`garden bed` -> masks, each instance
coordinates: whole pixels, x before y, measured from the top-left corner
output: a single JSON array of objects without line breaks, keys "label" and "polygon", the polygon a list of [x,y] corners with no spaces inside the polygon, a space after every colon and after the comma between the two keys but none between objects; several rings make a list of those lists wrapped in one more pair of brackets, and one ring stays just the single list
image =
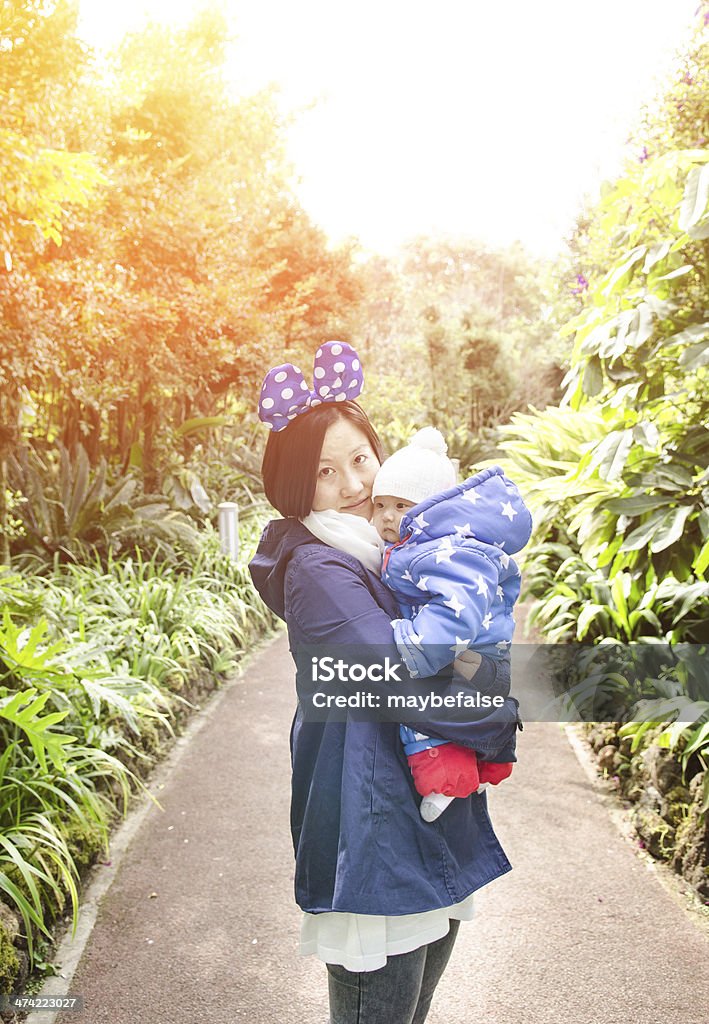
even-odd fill
[{"label": "garden bed", "polygon": [[680,764],[670,751],[655,742],[664,729],[660,724],[644,733],[640,744],[632,751],[632,736],[618,736],[621,723],[596,723],[585,726],[586,737],[595,752],[598,766],[615,785],[624,801],[639,842],[654,857],[665,862],[695,888],[704,902],[709,904],[709,816],[701,811],[706,770],[702,768],[684,779]]}]

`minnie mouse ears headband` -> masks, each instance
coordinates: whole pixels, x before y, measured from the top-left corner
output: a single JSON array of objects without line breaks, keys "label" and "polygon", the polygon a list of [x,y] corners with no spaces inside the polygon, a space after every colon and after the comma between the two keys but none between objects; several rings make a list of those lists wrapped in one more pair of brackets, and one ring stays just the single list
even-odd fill
[{"label": "minnie mouse ears headband", "polygon": [[358,355],[350,345],[344,342],[328,341],[317,350],[314,361],[314,389],[310,390],[299,368],[289,363],[279,365],[268,372],[264,380],[258,406],[259,417],[274,433],[284,429],[295,417],[324,402],[338,402],[357,398],[362,390],[364,378]]}]

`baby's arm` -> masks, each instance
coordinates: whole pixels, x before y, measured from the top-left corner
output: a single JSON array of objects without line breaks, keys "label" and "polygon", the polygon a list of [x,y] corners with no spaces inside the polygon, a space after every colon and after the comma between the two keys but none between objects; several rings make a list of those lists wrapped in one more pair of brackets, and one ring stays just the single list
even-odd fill
[{"label": "baby's arm", "polygon": [[399,619],[394,624],[394,637],[400,654],[410,674],[421,677],[432,676],[466,650],[471,642],[484,642],[485,631],[490,628],[488,617],[498,583],[498,573],[492,561],[480,551],[465,547],[448,546],[444,544],[437,550],[426,551],[413,559],[408,569],[409,575],[426,603],[412,619]]}]

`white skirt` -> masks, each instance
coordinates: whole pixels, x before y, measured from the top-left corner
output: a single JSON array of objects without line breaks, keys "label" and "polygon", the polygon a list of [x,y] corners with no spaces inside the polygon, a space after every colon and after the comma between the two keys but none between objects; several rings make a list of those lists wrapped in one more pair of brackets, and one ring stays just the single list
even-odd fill
[{"label": "white skirt", "polygon": [[326,963],[337,964],[352,972],[374,971],[386,965],[388,955],[403,954],[439,939],[448,933],[450,919],[469,920],[474,916],[473,893],[465,899],[451,906],[414,914],[397,916],[369,915],[335,912],[327,912],[318,914],[304,913],[302,917],[299,952],[301,956],[314,955]]}]

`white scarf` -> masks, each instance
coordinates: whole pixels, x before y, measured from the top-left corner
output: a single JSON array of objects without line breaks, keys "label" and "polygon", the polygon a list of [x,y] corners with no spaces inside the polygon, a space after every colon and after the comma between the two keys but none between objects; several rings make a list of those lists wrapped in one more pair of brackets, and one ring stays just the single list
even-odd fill
[{"label": "white scarf", "polygon": [[380,576],[382,556],[386,545],[380,537],[375,527],[362,516],[330,510],[313,511],[299,521],[318,539],[328,545],[353,555],[368,569]]}]

